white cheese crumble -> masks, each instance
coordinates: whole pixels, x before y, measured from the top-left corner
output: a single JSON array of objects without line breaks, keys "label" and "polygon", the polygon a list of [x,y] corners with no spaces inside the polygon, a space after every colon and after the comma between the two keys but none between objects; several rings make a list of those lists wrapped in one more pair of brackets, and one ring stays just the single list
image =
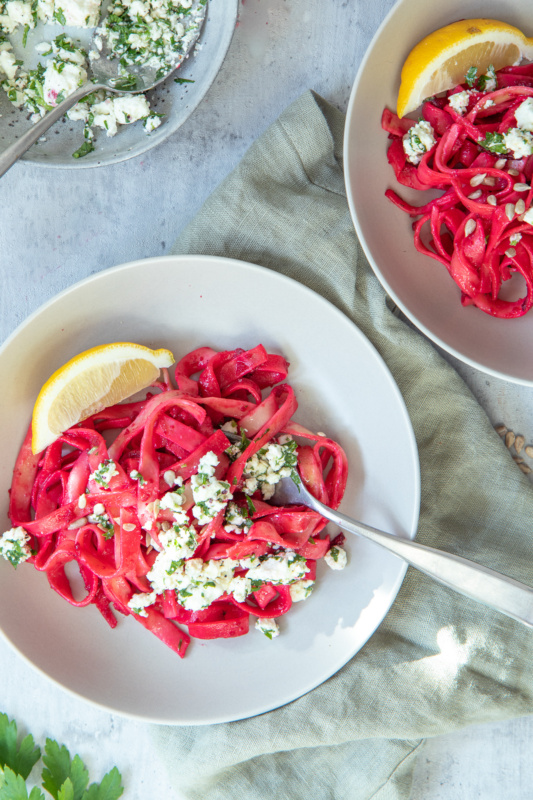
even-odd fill
[{"label": "white cheese crumble", "polygon": [[449,105],[455,110],[458,114],[463,115],[466,111],[470,102],[470,98],[473,93],[471,90],[464,90],[464,91],[455,93],[448,98]]},{"label": "white cheese crumble", "polygon": [[6,531],[0,538],[0,554],[15,567],[27,560],[32,554],[30,547],[29,548],[30,537],[23,527],[19,526]]},{"label": "white cheese crumble", "polygon": [[512,128],[503,134],[503,138],[504,144],[508,151],[512,152],[514,157],[517,159],[533,154],[533,134],[529,131],[518,128]]},{"label": "white cheese crumble", "polygon": [[243,492],[248,495],[252,495],[260,488],[264,499],[269,499],[273,496],[276,484],[284,477],[292,477],[297,481],[299,480],[296,470],[297,461],[296,448],[296,442],[292,440],[284,444],[272,442],[248,459],[245,465],[243,473]]},{"label": "white cheese crumble", "polygon": [[157,598],[156,592],[152,592],[148,593],[134,593],[127,605],[133,613],[143,617],[147,617],[146,608],[154,604]]},{"label": "white cheese crumble", "polygon": [[229,483],[225,481],[219,481],[215,476],[215,469],[219,462],[218,458],[215,453],[209,452],[200,459],[198,473],[192,476],[190,481],[195,504],[192,509],[192,513],[201,525],[209,523],[227,504],[232,497]]},{"label": "white cheese crumble", "polygon": [[[209,560],[205,562],[200,558],[191,558],[187,560],[172,560],[172,550],[168,555],[164,552],[158,555],[152,569],[147,575],[152,587],[158,594],[168,589],[173,589],[176,593],[178,601],[185,609],[194,611],[206,608],[225,594],[233,592],[234,570],[238,565],[237,561],[230,559]],[[238,592],[243,590],[240,580],[235,587]]]},{"label": "white cheese crumble", "polygon": [[347,564],[347,553],[343,548],[336,546],[332,546],[324,558],[324,560],[332,570],[341,570],[345,568]]},{"label": "white cheese crumble", "polygon": [[24,2],[21,0],[10,0],[4,4],[0,18],[0,29],[9,34],[14,32],[18,26],[23,26],[34,27],[35,23],[32,12],[32,6],[31,2]]},{"label": "white cheese crumble", "polygon": [[515,116],[517,127],[523,130],[533,132],[533,99],[529,97],[522,102],[515,112]]},{"label": "white cheese crumble", "polygon": [[306,561],[303,557],[298,555],[294,551],[288,550],[279,555],[268,555],[260,558],[258,563],[248,569],[247,576],[251,581],[261,581],[286,585],[290,584],[303,578],[307,570]]},{"label": "white cheese crumble", "polygon": [[46,23],[58,23],[69,27],[88,28],[96,26],[98,22],[100,14],[100,0],[38,0],[38,17]]},{"label": "white cheese crumble", "polygon": [[409,129],[409,130],[403,137],[403,148],[409,162],[416,165],[421,161],[423,155],[430,150],[436,143],[432,126],[426,120],[421,120]]},{"label": "white cheese crumble", "polygon": [[255,624],[255,628],[265,634],[269,639],[273,639],[279,635],[279,627],[275,619],[269,618],[258,618]]},{"label": "white cheese crumble", "polygon": [[299,602],[308,598],[314,587],[314,581],[310,580],[300,580],[290,585],[290,594],[292,602]]},{"label": "white cheese crumble", "polygon": [[251,528],[252,522],[248,514],[247,509],[239,507],[237,503],[233,502],[229,502],[225,514],[224,520],[225,522],[224,529],[228,532],[242,533],[247,534]]},{"label": "white cheese crumble", "polygon": [[[158,77],[163,75],[182,62],[187,51],[197,37],[205,15],[205,3],[180,0],[116,0],[110,6],[105,20],[97,31],[98,37],[102,43],[106,43],[112,55],[119,59],[123,75],[127,76],[127,66],[140,64],[152,68]],[[92,59],[97,59],[101,56],[97,48],[88,55]]]},{"label": "white cheese crumble", "polygon": [[91,479],[103,488],[107,488],[112,478],[120,474],[116,464],[112,459],[106,459],[105,461],[100,463],[98,467],[90,476]]}]

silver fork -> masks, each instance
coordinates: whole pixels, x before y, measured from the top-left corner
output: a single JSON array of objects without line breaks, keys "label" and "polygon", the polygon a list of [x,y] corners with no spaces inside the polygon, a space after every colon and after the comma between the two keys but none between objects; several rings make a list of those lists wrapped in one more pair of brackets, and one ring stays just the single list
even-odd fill
[{"label": "silver fork", "polygon": [[[291,478],[283,478],[277,485],[273,501],[282,505],[297,503],[308,506],[343,530],[366,538],[390,551],[412,566],[444,585],[461,594],[498,611],[528,626],[533,628],[533,589],[528,586],[477,563],[456,555],[412,541],[377,529],[330,508],[319,501],[308,491],[302,480],[298,486]],[[234,441],[240,441],[240,437],[231,434],[227,437]]]}]

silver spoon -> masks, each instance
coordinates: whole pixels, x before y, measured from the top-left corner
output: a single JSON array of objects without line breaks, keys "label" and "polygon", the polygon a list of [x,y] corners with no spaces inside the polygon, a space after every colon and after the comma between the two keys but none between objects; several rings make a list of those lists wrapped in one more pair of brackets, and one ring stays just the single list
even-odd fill
[{"label": "silver spoon", "polygon": [[[344,530],[366,538],[390,551],[412,566],[444,585],[459,593],[498,611],[528,626],[533,628],[533,589],[528,586],[488,568],[459,556],[381,531],[333,510],[314,498],[301,481],[297,486],[291,477],[283,478],[276,486],[274,502],[283,505],[294,503],[306,505]],[[240,437],[224,432],[233,441],[240,441]]]},{"label": "silver spoon", "polygon": [[[113,57],[104,40],[98,35],[98,30],[105,17],[105,11],[94,33],[88,51],[99,49],[99,58],[89,60],[92,78],[63,100],[36,123],[24,134],[0,154],[0,177],[57,121],[74,105],[88,95],[101,89],[118,94],[138,94],[152,89],[165,80],[183,61],[195,46],[202,31],[207,11],[207,3],[203,6],[204,14],[197,29],[191,39],[185,52],[179,54],[179,59],[169,67],[168,71],[161,75],[158,70],[149,64],[132,65],[127,68],[128,78],[119,72],[120,60]],[[98,39],[98,49],[94,41]]]}]

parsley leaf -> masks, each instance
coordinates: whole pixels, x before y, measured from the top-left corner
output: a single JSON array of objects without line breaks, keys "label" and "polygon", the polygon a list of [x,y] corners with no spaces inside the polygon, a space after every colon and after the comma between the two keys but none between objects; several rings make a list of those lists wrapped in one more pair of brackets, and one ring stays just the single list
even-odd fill
[{"label": "parsley leaf", "polygon": [[35,746],[33,737],[29,733],[21,742],[17,747],[17,727],[15,721],[9,721],[7,715],[0,713],[0,766],[11,770],[24,779],[28,777],[33,767],[40,758],[40,748]]},{"label": "parsley leaf", "polygon": [[91,141],[86,141],[71,155],[75,158],[79,158],[83,157],[95,149]]},{"label": "parsley leaf", "polygon": [[123,788],[121,782],[121,775],[117,768],[113,767],[111,771],[107,773],[99,784],[94,783],[89,786],[83,797],[83,800],[116,800],[123,794]]},{"label": "parsley leaf", "polygon": [[28,796],[25,780],[22,776],[17,774],[7,766],[0,781],[0,789],[2,800],[45,800],[43,793],[36,787],[33,788]]},{"label": "parsley leaf", "polygon": [[465,81],[469,87],[473,87],[476,82],[477,74],[477,67],[470,67],[465,76]]},{"label": "parsley leaf", "polygon": [[492,153],[503,154],[509,153],[507,147],[505,146],[503,134],[494,132],[487,132],[484,139],[478,140],[477,144]]},{"label": "parsley leaf", "polygon": [[[88,781],[88,772],[78,754],[71,760],[70,754],[67,748],[48,738],[47,737],[43,759],[44,767],[42,775],[42,786],[57,800],[81,800]],[[72,788],[72,793],[69,797],[68,787],[63,787],[68,778]]]}]

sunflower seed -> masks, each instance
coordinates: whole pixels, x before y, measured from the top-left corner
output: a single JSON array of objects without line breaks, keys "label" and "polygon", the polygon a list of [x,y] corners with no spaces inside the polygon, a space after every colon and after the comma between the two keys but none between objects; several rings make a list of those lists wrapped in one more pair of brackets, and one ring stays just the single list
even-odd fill
[{"label": "sunflower seed", "polygon": [[525,203],[523,199],[519,199],[516,204],[515,207],[515,213],[519,215],[524,213],[525,211]]},{"label": "sunflower seed", "polygon": [[507,162],[506,159],[502,158],[500,159],[498,159],[494,165],[495,168],[500,170],[504,168]]},{"label": "sunflower seed", "polygon": [[531,187],[527,184],[518,182],[514,184],[513,189],[518,192],[523,192],[528,191]]},{"label": "sunflower seed", "polygon": [[524,474],[529,474],[533,471],[532,470],[527,464],[523,463],[518,465],[521,470]]},{"label": "sunflower seed", "polygon": [[526,455],[533,458],[533,446],[531,445],[527,445],[525,448],[524,453],[525,451]]},{"label": "sunflower seed", "polygon": [[88,521],[86,517],[82,517],[75,520],[68,526],[68,530],[74,530],[79,528],[87,524]]},{"label": "sunflower seed", "polygon": [[465,237],[467,237],[471,235],[476,229],[477,225],[476,221],[472,218],[471,218],[469,219],[468,219],[465,225],[464,231]]},{"label": "sunflower seed", "polygon": [[489,195],[487,198],[487,203],[493,206],[496,206],[497,204],[497,199],[495,195]]},{"label": "sunflower seed", "polygon": [[515,436],[514,432],[510,431],[508,431],[505,436],[505,443],[508,448],[512,447],[515,441]]},{"label": "sunflower seed", "polygon": [[517,435],[515,439],[515,443],[514,444],[517,455],[518,454],[522,451],[523,447],[524,447],[525,441],[524,437],[521,435]]},{"label": "sunflower seed", "polygon": [[516,169],[511,168],[508,170],[508,174],[514,177],[516,177],[520,174],[519,173]]},{"label": "sunflower seed", "polygon": [[509,221],[512,221],[515,215],[515,207],[513,203],[507,203],[505,207],[505,212],[507,217]]},{"label": "sunflower seed", "polygon": [[470,183],[471,187],[476,187],[482,184],[486,178],[486,173],[478,173],[471,178]]},{"label": "sunflower seed", "polygon": [[507,432],[507,430],[508,430],[506,426],[502,424],[500,424],[495,426],[495,430],[500,436],[504,436]]},{"label": "sunflower seed", "polygon": [[479,189],[469,195],[468,196],[469,199],[475,200],[479,199],[482,195],[482,191]]}]

